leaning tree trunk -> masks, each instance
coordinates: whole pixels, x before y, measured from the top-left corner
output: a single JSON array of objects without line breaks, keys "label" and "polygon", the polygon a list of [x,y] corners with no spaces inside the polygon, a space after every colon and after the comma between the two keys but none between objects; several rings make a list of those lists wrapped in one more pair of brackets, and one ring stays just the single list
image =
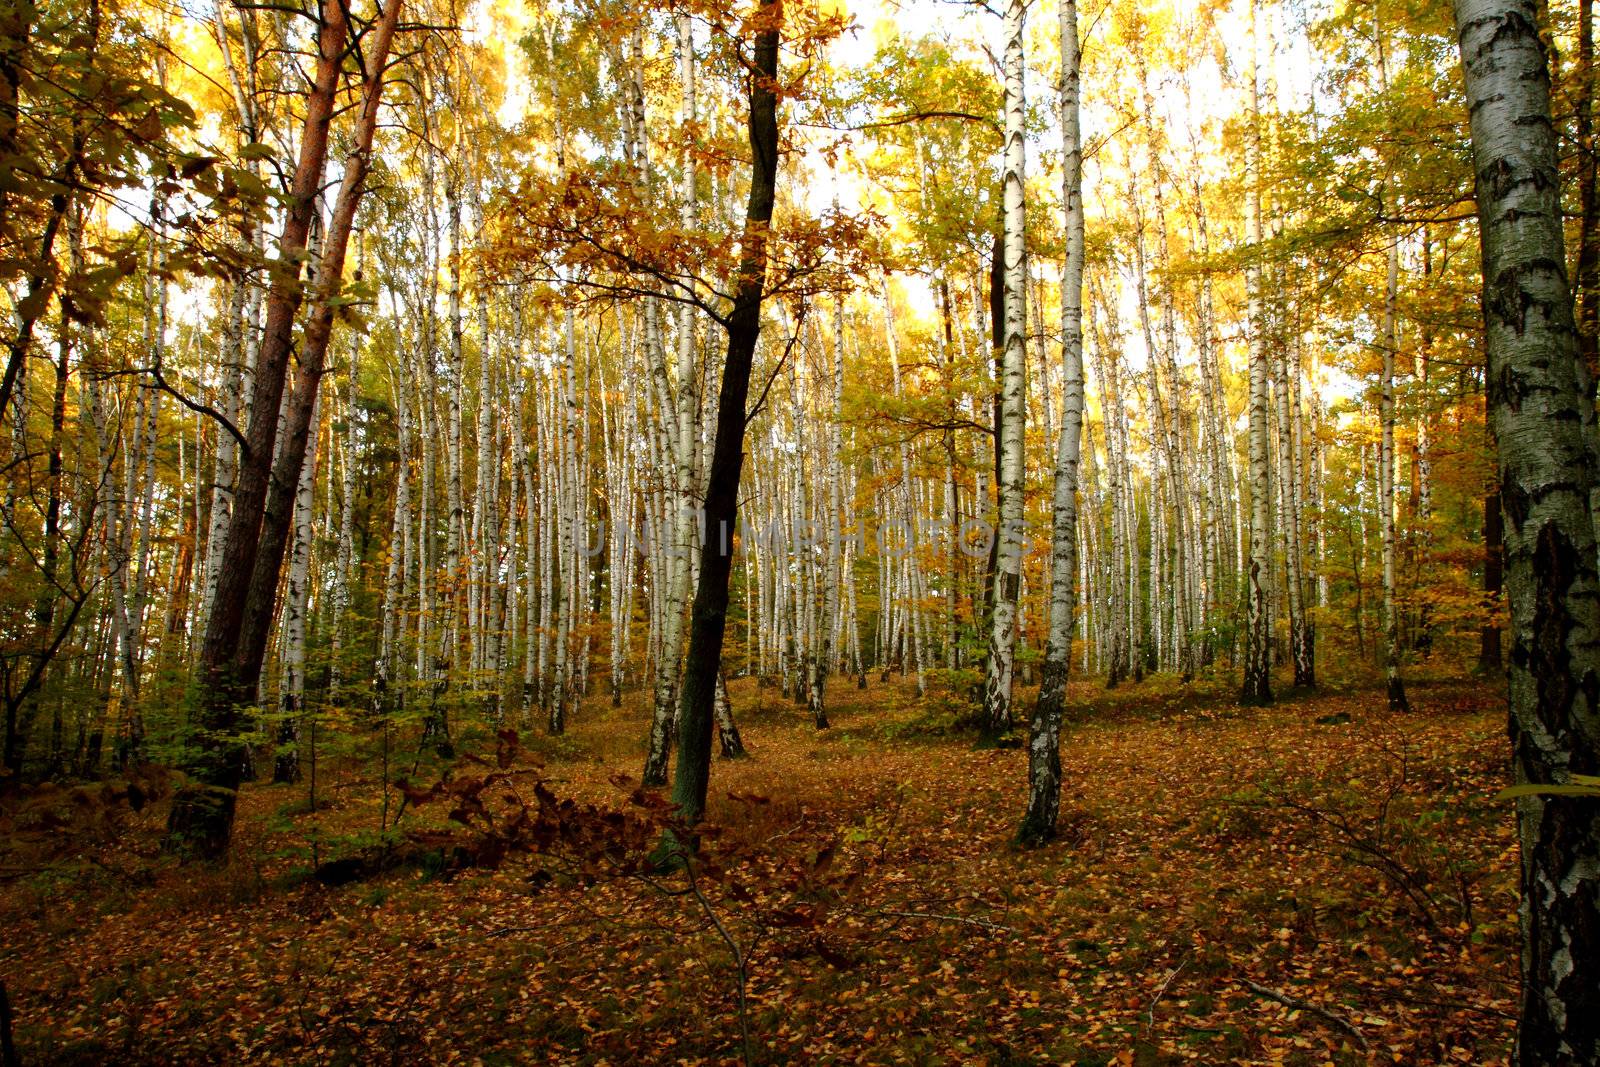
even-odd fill
[{"label": "leaning tree trunk", "polygon": [[389,0],[367,59],[369,74],[364,84],[356,135],[343,164],[343,174],[328,225],[315,275],[314,304],[303,329],[292,391],[284,406],[281,435],[260,527],[259,543],[240,628],[235,659],[239,677],[253,687],[261,674],[292,525],[296,488],[315,441],[317,401],[343,285],[346,252],[370,168],[372,148],[382,90],[382,75],[399,15],[401,0]]},{"label": "leaning tree trunk", "polygon": [[774,207],[779,141],[777,77],[782,11],[780,0],[763,0],[753,20],[754,42],[750,72],[748,133],[752,153],[751,182],[732,309],[727,320],[728,341],[718,402],[716,431],[704,501],[705,531],[681,692],[679,744],[672,798],[684,823],[694,825],[703,815],[709,781],[713,712],[725,630],[750,377],[761,321],[768,251],[768,232]]},{"label": "leaning tree trunk", "polygon": [[253,679],[240,677],[235,661],[271,474],[280,408],[302,291],[297,260],[304,255],[327,156],[329,132],[349,25],[344,7],[335,0],[325,0],[318,35],[319,58],[306,102],[306,114],[297,165],[290,191],[288,213],[279,242],[279,274],[268,299],[266,331],[254,371],[253,406],[221,559],[198,668],[196,691],[202,695],[193,747],[183,760],[193,782],[175,798],[168,821],[171,846],[219,858],[229,843],[237,790],[245,769],[246,749],[240,728],[244,707],[253,697]]},{"label": "leaning tree trunk", "polygon": [[[346,160],[344,178],[317,278],[326,289],[305,329],[296,388],[281,455],[274,465],[279,413],[302,295],[298,271],[284,271],[271,294],[264,340],[256,368],[253,413],[235,492],[219,581],[208,622],[197,681],[199,697],[194,741],[184,763],[192,781],[174,801],[169,818],[169,845],[210,858],[219,858],[228,848],[245,753],[241,724],[259,677],[312,407],[336,308],[333,302],[342,278],[344,251],[369,162],[385,68],[402,0],[387,0],[366,64],[367,76],[353,151]],[[323,4],[317,68],[309,96],[301,150],[291,190],[289,215],[280,242],[280,264],[292,263],[304,253],[322,177],[348,25],[345,9],[333,0]]]},{"label": "leaning tree trunk", "polygon": [[[1564,263],[1557,152],[1549,102],[1549,76],[1537,26],[1535,0],[1457,0],[1455,10],[1469,109],[1482,243],[1489,413],[1496,438],[1505,518],[1505,573],[1511,607],[1510,702],[1514,775],[1519,784],[1560,787],[1600,770],[1600,593],[1591,500],[1597,477],[1590,376],[1579,355]],[[1514,1062],[1524,1066],[1600,1063],[1600,827],[1593,798],[1532,791],[1517,800],[1521,859],[1522,991]]]},{"label": "leaning tree trunk", "polygon": [[988,664],[983,713],[985,730],[996,736],[1008,732],[1013,724],[1012,695],[1018,596],[1021,582],[1024,476],[1026,280],[1025,250],[1024,49],[1024,0],[1008,0],[1004,23],[1005,141],[1003,171],[1003,339],[1000,401],[996,429],[1001,439],[997,488],[999,529],[997,533]]},{"label": "leaning tree trunk", "polygon": [[1079,122],[1079,51],[1076,0],[1058,0],[1061,65],[1059,108],[1064,152],[1063,181],[1066,241],[1061,297],[1063,409],[1054,484],[1049,630],[1039,698],[1029,727],[1029,802],[1017,835],[1020,843],[1040,843],[1053,837],[1060,804],[1061,771],[1059,750],[1061,722],[1070,663],[1076,603],[1077,551],[1077,495],[1083,408],[1082,316],[1082,281],[1084,254],[1084,224],[1081,195],[1081,152]]}]

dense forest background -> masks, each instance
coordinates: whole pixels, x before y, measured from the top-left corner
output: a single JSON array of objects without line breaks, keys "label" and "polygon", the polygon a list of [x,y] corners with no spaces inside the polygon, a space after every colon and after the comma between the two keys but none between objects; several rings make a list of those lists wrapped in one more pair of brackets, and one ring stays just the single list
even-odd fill
[{"label": "dense forest background", "polygon": [[[385,100],[320,383],[256,716],[256,758],[296,775],[313,718],[325,746],[371,746],[374,721],[414,733],[435,715],[442,735],[506,723],[557,730],[587,702],[663,681],[683,643],[676,506],[708,465],[721,354],[714,334],[745,203],[737,45],[711,11],[645,19],[601,6],[413,12]],[[1084,15],[1085,382],[1076,669],[1118,679],[1227,669],[1242,658],[1252,479],[1246,436],[1251,338],[1267,355],[1266,493],[1272,658],[1308,685],[1319,663],[1349,681],[1384,665],[1389,604],[1399,667],[1497,665],[1494,466],[1484,422],[1471,171],[1448,12],[1436,8],[1260,9],[1156,10],[1112,4]],[[18,317],[8,364],[5,677],[8,772],[35,775],[181,758],[187,686],[217,581],[263,318],[276,216],[295,154],[313,24],[284,12],[105,9],[91,38],[77,8],[40,7],[33,31],[22,188],[8,193],[8,275]],[[725,667],[799,691],[826,648],[827,673],[912,672],[920,690],[966,690],[981,667],[996,513],[991,267],[999,226],[1000,86],[983,47],[989,18],[952,9],[950,30],[916,37],[909,12],[844,31],[843,13],[818,14],[803,81],[788,85],[776,255],[756,376]],[[1016,647],[1022,679],[1034,677],[1046,638],[1052,456],[1062,400],[1058,293],[1062,239],[1053,26],[1031,25],[1027,263],[1025,508]],[[1551,9],[1556,56],[1571,54],[1572,11]],[[311,225],[310,259],[336,190],[326,187]],[[1561,100],[1589,107],[1575,72]],[[1576,138],[1567,164],[1590,166]]]},{"label": "dense forest background", "polygon": [[[986,894],[1011,881],[1057,885],[1056,861],[1006,849],[1057,839],[1177,905],[1137,949],[1148,973],[1048,1055],[1091,1062],[1301,1056],[1299,1038],[1239,1028],[1234,1013],[1266,1003],[1322,1032],[1304,1063],[1374,1055],[1389,1032],[1396,1062],[1488,1062],[1505,1039],[1515,924],[1514,846],[1503,804],[1504,516],[1490,419],[1475,171],[1454,13],[1435,0],[893,5],[386,2],[376,7],[36,0],[6,6],[0,31],[0,271],[10,306],[0,418],[0,701],[4,702],[5,886],[34,934],[0,957],[50,976],[64,962],[43,931],[93,913],[115,926],[100,975],[144,919],[118,895],[197,878],[279,938],[342,891],[381,909],[402,869],[417,910],[461,915],[439,878],[527,853],[565,857],[533,878],[610,917],[651,912],[673,945],[701,944],[732,969],[739,1037],[705,1037],[721,1007],[651,1017],[702,1057],[819,1054],[818,1033],[779,1027],[795,966],[855,970],[871,952],[826,924],[932,925],[898,957],[909,969],[970,949],[1004,971],[992,947],[1024,928]],[[1578,357],[1595,364],[1600,278],[1591,3],[1540,5]],[[299,1039],[266,1027],[230,1035],[232,1055],[323,1045],[337,1057],[399,1055],[437,1025],[370,1018],[345,1034],[304,993],[338,967],[271,980],[301,989]],[[913,989],[860,1047],[929,1025],[945,1036],[894,1054],[1023,1063],[1039,998],[1021,978],[992,1042],[928,1011]],[[1057,930],[1035,976],[1076,974],[1063,945],[1122,983],[1093,913],[1121,891],[1117,881],[1012,905]],[[593,1021],[513,1036],[464,1022],[471,1046],[650,1060],[594,988],[566,974]],[[71,1060],[42,1017],[46,984],[19,982],[25,1044]],[[1395,1015],[1380,997],[1390,962],[1439,986]],[[1234,848],[1258,897],[1208,897]],[[122,997],[160,1034],[166,976]],[[756,1007],[756,959],[787,937],[784,974]],[[206,1059],[223,1047],[166,1035],[149,1055]],[[1202,864],[1194,886],[1175,886],[1149,848]],[[687,886],[661,896],[662,848],[675,841]],[[1189,981],[1195,1027],[1156,1017]],[[555,919],[499,917],[478,947]],[[1277,925],[1204,938],[1258,908]],[[1241,965],[1236,1002],[1201,988]],[[728,763],[695,764],[711,732]],[[68,1012],[79,1036],[117,1030]],[[180,859],[225,860],[201,876]]]}]

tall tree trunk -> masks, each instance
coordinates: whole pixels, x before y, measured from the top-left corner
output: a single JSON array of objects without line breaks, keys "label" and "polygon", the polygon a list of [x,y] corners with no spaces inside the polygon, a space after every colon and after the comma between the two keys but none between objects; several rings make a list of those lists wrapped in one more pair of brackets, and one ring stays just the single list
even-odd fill
[{"label": "tall tree trunk", "polygon": [[[1159,351],[1159,367],[1167,382],[1168,395],[1163,406],[1156,363],[1153,358],[1150,373],[1152,397],[1156,400],[1163,434],[1168,493],[1170,497],[1173,553],[1172,611],[1173,660],[1185,682],[1192,680],[1196,663],[1196,637],[1200,628],[1198,602],[1199,556],[1195,541],[1196,524],[1189,495],[1190,488],[1185,383],[1177,364],[1178,341],[1164,188],[1166,180],[1158,138],[1158,127],[1143,49],[1135,49],[1144,116],[1146,163],[1153,195],[1157,266],[1162,279],[1160,343],[1150,350],[1152,357]],[[1137,253],[1143,261],[1143,230],[1141,225]],[[1144,287],[1143,269],[1139,281]]]},{"label": "tall tree trunk", "polygon": [[[1384,660],[1388,704],[1391,711],[1408,711],[1409,707],[1400,670],[1400,641],[1396,583],[1395,476],[1396,472],[1394,376],[1398,347],[1399,232],[1391,231],[1389,238],[1383,319],[1382,356],[1379,415],[1381,436],[1379,455],[1378,487],[1385,643]],[[1384,31],[1377,19],[1375,7],[1374,23],[1380,92],[1387,93],[1389,86]],[[1397,214],[1398,198],[1390,189],[1392,183],[1386,176],[1382,207]]]},{"label": "tall tree trunk", "polygon": [[843,297],[835,300],[828,422],[823,431],[825,436],[823,459],[826,488],[819,496],[825,509],[823,535],[824,558],[821,579],[823,583],[823,609],[819,624],[818,654],[813,661],[809,698],[809,708],[816,728],[825,730],[829,726],[825,703],[825,685],[837,651],[838,619],[840,608],[840,583],[843,578],[840,566],[841,474],[839,467],[839,428],[842,417],[842,391],[844,339]]},{"label": "tall tree trunk", "polygon": [[1039,698],[1031,720],[1028,747],[1029,801],[1017,835],[1020,843],[1039,843],[1054,837],[1061,793],[1060,732],[1072,646],[1078,565],[1077,526],[1078,512],[1077,497],[1083,409],[1082,284],[1084,254],[1079,107],[1079,49],[1076,0],[1058,0],[1061,70],[1058,101],[1063,147],[1063,191],[1066,243],[1061,292],[1062,366],[1062,416],[1054,483],[1049,629]]},{"label": "tall tree trunk", "polygon": [[342,279],[345,248],[368,168],[385,68],[402,0],[388,0],[366,59],[367,76],[353,151],[349,155],[318,275],[321,293],[305,329],[284,444],[274,465],[278,416],[302,293],[298,269],[289,267],[304,253],[322,177],[349,17],[339,2],[325,2],[318,35],[319,59],[307,103],[306,122],[279,254],[280,273],[270,296],[266,334],[256,368],[254,409],[247,439],[249,448],[241,466],[219,582],[207,628],[198,675],[197,730],[184,764],[193,782],[176,797],[169,818],[169,845],[210,858],[219,858],[228,847],[244,756],[241,721],[259,678],[312,408],[336,309],[334,302]]},{"label": "tall tree trunk", "polygon": [[573,580],[579,536],[583,534],[583,498],[578,485],[576,400],[573,367],[576,358],[574,310],[569,303],[563,311],[563,356],[554,372],[560,378],[552,383],[560,409],[560,430],[555,465],[558,472],[555,602],[556,626],[553,654],[553,674],[547,709],[547,731],[554,735],[563,733],[574,687],[572,638],[576,616],[581,609],[582,592]]},{"label": "tall tree trunk", "polygon": [[1127,457],[1126,410],[1121,385],[1119,325],[1114,304],[1109,301],[1097,274],[1089,285],[1101,312],[1096,321],[1099,329],[1094,348],[1094,369],[1104,396],[1107,492],[1110,530],[1108,568],[1108,642],[1106,672],[1106,689],[1114,689],[1130,673],[1135,623],[1132,579],[1134,547],[1131,543],[1131,488]]},{"label": "tall tree trunk", "polygon": [[989,653],[983,712],[985,730],[998,737],[1013,726],[1012,695],[1018,600],[1021,578],[1024,509],[1025,345],[1026,318],[1024,92],[1024,43],[1025,3],[1021,0],[1008,0],[1004,18],[1004,59],[1005,137],[1003,171],[1003,335],[1001,391],[996,429],[1002,443],[997,481],[998,520]]},{"label": "tall tree trunk", "polygon": [[387,725],[386,717],[391,703],[389,688],[395,680],[399,661],[397,646],[406,576],[408,572],[410,532],[412,528],[411,483],[409,448],[408,385],[402,372],[392,378],[396,420],[397,453],[394,502],[381,606],[382,616],[378,655],[375,665],[372,699],[373,718]]},{"label": "tall tree trunk", "polygon": [[1307,688],[1314,685],[1314,669],[1308,657],[1307,629],[1309,624],[1304,577],[1304,548],[1302,536],[1303,497],[1299,443],[1298,381],[1301,373],[1299,331],[1296,325],[1292,342],[1285,345],[1280,353],[1277,405],[1282,459],[1282,528],[1284,532],[1285,571],[1284,577],[1289,615],[1289,636],[1294,688]]},{"label": "tall tree trunk", "polygon": [[[1564,262],[1556,143],[1551,118],[1548,73],[1532,0],[1457,0],[1455,11],[1469,110],[1482,244],[1489,412],[1498,446],[1505,526],[1506,584],[1511,603],[1510,726],[1515,780],[1520,784],[1568,786],[1576,775],[1600,772],[1600,595],[1591,496],[1596,484],[1595,426],[1589,373],[1578,352]],[[1521,861],[1522,988],[1514,1063],[1521,1066],[1600,1063],[1600,830],[1594,799],[1535,793],[1517,799]]]},{"label": "tall tree trunk", "polygon": [[[1303,410],[1302,399],[1301,331],[1297,326],[1293,364],[1288,374],[1290,439],[1289,446],[1292,483],[1288,549],[1292,563],[1291,577],[1299,602],[1299,625],[1291,641],[1295,687],[1315,688],[1315,614],[1312,609],[1317,603],[1312,591],[1320,571],[1317,530],[1310,523],[1320,524],[1318,501],[1319,495],[1317,463],[1306,446],[1306,438],[1311,435]],[[1315,357],[1313,344],[1313,375]]]},{"label": "tall tree trunk", "polygon": [[199,698],[196,735],[184,762],[193,782],[176,797],[169,817],[169,847],[220,858],[229,843],[237,788],[245,769],[246,751],[240,728],[244,708],[254,697],[254,678],[242,675],[235,661],[268,491],[294,325],[302,299],[299,259],[304,255],[322,179],[348,25],[348,16],[338,0],[325,0],[318,32],[318,60],[306,103],[306,115],[286,220],[280,237],[277,270],[267,306],[266,335],[255,367],[252,412],[234,498],[196,679]]},{"label": "tall tree trunk", "polygon": [[703,816],[709,780],[714,701],[725,629],[750,376],[759,334],[766,273],[768,232],[775,201],[779,140],[777,76],[782,12],[781,0],[763,0],[749,24],[754,37],[749,79],[749,142],[752,150],[751,183],[741,241],[740,263],[727,324],[728,341],[718,400],[716,430],[704,504],[706,524],[682,687],[678,753],[672,795],[682,821],[692,826]]},{"label": "tall tree trunk", "polygon": [[1408,711],[1409,707],[1399,667],[1399,638],[1396,582],[1394,374],[1397,340],[1398,234],[1389,248],[1385,295],[1382,370],[1380,385],[1380,412],[1381,434],[1378,479],[1378,506],[1382,555],[1383,601],[1385,645],[1384,661],[1388,702],[1391,711]]},{"label": "tall tree trunk", "polygon": [[[914,476],[909,442],[901,441],[898,448],[900,483],[898,494],[904,506],[904,521],[901,531],[907,541],[897,554],[904,563],[907,577],[902,589],[904,595],[901,601],[885,600],[885,605],[904,605],[896,608],[906,622],[907,643],[915,660],[917,696],[925,695],[927,688],[926,662],[920,653],[919,635],[922,631],[922,605],[920,597],[923,579],[920,555],[914,549],[922,540],[922,526],[913,493]],[[904,389],[891,290],[886,275],[882,292],[886,341],[890,357],[890,368],[895,397],[902,397]]]},{"label": "tall tree trunk", "polygon": [[447,673],[456,667],[461,645],[461,600],[465,589],[466,517],[463,468],[465,391],[464,318],[461,284],[461,194],[454,161],[447,161],[444,168],[449,240],[448,279],[448,309],[449,325],[446,448],[447,469],[446,590],[444,601],[446,616],[441,627],[440,648],[440,671]]},{"label": "tall tree trunk", "polygon": [[335,558],[331,583],[329,675],[328,697],[337,705],[341,699],[340,689],[345,667],[343,656],[345,633],[345,619],[351,600],[353,579],[351,571],[355,557],[354,537],[356,464],[355,428],[358,391],[360,344],[351,343],[346,372],[346,388],[343,425],[339,441],[342,463],[340,485],[340,501]]},{"label": "tall tree trunk", "polygon": [[1246,275],[1249,328],[1248,452],[1250,477],[1249,556],[1246,574],[1247,613],[1241,700],[1251,703],[1269,703],[1272,699],[1270,672],[1271,617],[1269,603],[1269,427],[1267,385],[1269,371],[1262,300],[1261,269],[1257,261],[1261,253],[1260,76],[1257,61],[1256,0],[1251,0],[1250,126],[1246,140],[1246,165],[1248,188],[1246,196],[1247,236],[1251,249]]},{"label": "tall tree trunk", "polygon": [[305,687],[307,614],[309,606],[313,507],[317,436],[313,417],[313,430],[298,482],[293,511],[293,539],[283,606],[283,658],[278,705],[280,717],[273,776],[274,783],[294,783],[300,778],[299,739]]}]

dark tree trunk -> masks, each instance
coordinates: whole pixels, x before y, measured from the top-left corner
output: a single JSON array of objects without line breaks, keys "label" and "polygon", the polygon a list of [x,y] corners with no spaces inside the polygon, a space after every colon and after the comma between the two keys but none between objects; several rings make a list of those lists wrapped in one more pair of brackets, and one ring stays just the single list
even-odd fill
[{"label": "dark tree trunk", "polygon": [[[56,616],[59,557],[61,546],[61,523],[63,460],[62,449],[73,334],[69,317],[64,308],[60,315],[57,359],[51,409],[51,427],[47,473],[48,481],[44,540],[41,569],[44,581],[35,609],[35,619],[38,632],[44,639],[52,632]],[[54,707],[50,750],[46,777],[53,777],[60,768],[62,719],[61,704],[57,699]],[[68,223],[72,242],[74,272],[81,267],[79,236],[75,219]],[[13,768],[7,768],[20,773],[20,766]]]},{"label": "dark tree trunk", "polygon": [[768,230],[774,207],[779,143],[777,77],[782,11],[781,0],[762,0],[754,25],[753,61],[750,73],[748,134],[752,152],[751,182],[732,312],[727,321],[728,342],[719,396],[715,439],[704,501],[704,535],[680,699],[679,747],[673,785],[673,800],[684,823],[693,826],[703,815],[709,782],[715,696],[725,630],[750,377],[758,337],[766,271]]},{"label": "dark tree trunk", "polygon": [[21,1060],[14,1043],[12,1009],[5,983],[0,980],[0,1067],[21,1067]]},{"label": "dark tree trunk", "polygon": [[336,0],[325,0],[318,37],[319,60],[308,98],[304,131],[258,360],[246,449],[241,460],[221,566],[197,673],[195,732],[184,767],[192,781],[175,798],[169,821],[168,847],[208,858],[223,856],[229,843],[238,787],[245,771],[244,708],[251,702],[260,675],[290,516],[310,419],[310,413],[333,321],[332,298],[342,278],[344,252],[366,168],[388,52],[399,14],[400,0],[387,0],[366,65],[367,77],[357,133],[319,268],[320,291],[302,340],[295,390],[287,410],[285,443],[274,466],[280,405],[286,387],[296,319],[304,296],[297,262],[305,252],[328,153],[328,140],[349,26],[346,8]]},{"label": "dark tree trunk", "polygon": [[318,61],[306,103],[306,117],[267,309],[267,319],[254,373],[252,410],[234,490],[233,504],[192,695],[195,731],[182,763],[192,782],[176,794],[169,818],[168,848],[215,859],[225,853],[230,837],[238,787],[243,778],[247,755],[242,733],[243,708],[253,699],[254,681],[238,664],[239,638],[267,500],[279,414],[296,320],[303,297],[299,261],[304,254],[322,178],[348,28],[347,12],[338,0],[324,0],[318,38]]},{"label": "dark tree trunk", "polygon": [[382,87],[381,78],[402,0],[387,0],[368,63],[368,75],[355,144],[345,161],[341,185],[322,245],[322,253],[313,284],[314,304],[303,332],[293,390],[285,407],[284,436],[273,468],[236,651],[242,676],[255,688],[265,657],[287,545],[292,531],[295,498],[311,436],[315,433],[316,400],[332,335],[349,240],[365,186]]}]

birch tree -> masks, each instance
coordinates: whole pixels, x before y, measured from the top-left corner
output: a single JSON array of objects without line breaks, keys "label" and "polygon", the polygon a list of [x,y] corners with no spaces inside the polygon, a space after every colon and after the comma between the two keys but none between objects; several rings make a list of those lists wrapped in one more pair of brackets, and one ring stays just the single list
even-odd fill
[{"label": "birch tree", "polygon": [[1000,394],[995,430],[999,443],[997,547],[991,609],[991,627],[983,712],[984,729],[998,737],[1013,726],[1012,695],[1018,597],[1021,581],[1024,506],[1025,348],[1026,314],[1024,101],[1024,0],[1007,0],[1002,31],[1004,41],[1005,133],[1002,180],[1003,192],[1003,335]]},{"label": "birch tree", "polygon": [[1393,712],[1409,710],[1399,664],[1400,642],[1396,586],[1395,476],[1395,395],[1394,376],[1398,342],[1396,305],[1399,267],[1398,236],[1390,242],[1387,259],[1383,321],[1382,364],[1380,383],[1380,438],[1377,493],[1382,558],[1384,663],[1388,705]]},{"label": "birch tree", "polygon": [[1510,724],[1520,847],[1521,998],[1514,1062],[1525,1066],[1600,1062],[1600,832],[1591,797],[1570,794],[1600,763],[1600,590],[1591,495],[1597,483],[1595,420],[1588,371],[1578,354],[1571,295],[1566,279],[1555,132],[1552,126],[1548,71],[1535,0],[1457,0],[1454,6],[1467,98],[1480,225],[1489,412],[1496,439],[1505,516],[1505,585],[1511,603]]},{"label": "birch tree", "polygon": [[1271,653],[1269,518],[1269,431],[1268,398],[1269,355],[1266,346],[1266,328],[1262,297],[1261,269],[1258,263],[1262,241],[1260,73],[1258,69],[1257,3],[1251,0],[1248,128],[1246,135],[1246,229],[1252,255],[1246,266],[1249,341],[1248,456],[1250,490],[1249,556],[1245,578],[1247,611],[1241,700],[1264,704],[1272,700],[1270,673]]},{"label": "birch tree", "polygon": [[[1409,706],[1400,672],[1400,638],[1396,587],[1395,472],[1395,389],[1394,378],[1398,349],[1399,233],[1390,233],[1388,237],[1383,317],[1382,358],[1380,385],[1380,437],[1378,483],[1383,593],[1384,663],[1388,703],[1391,711],[1408,711]],[[1380,92],[1388,91],[1388,66],[1382,25],[1374,18],[1374,31],[1377,47]],[[1385,196],[1393,197],[1386,189]]]},{"label": "birch tree", "polygon": [[1058,102],[1063,148],[1063,201],[1066,242],[1061,285],[1062,375],[1062,418],[1054,475],[1049,630],[1039,698],[1031,719],[1028,746],[1029,768],[1029,800],[1018,834],[1019,841],[1033,845],[1054,837],[1061,793],[1060,729],[1071,656],[1078,572],[1078,481],[1083,410],[1082,285],[1084,250],[1084,224],[1081,185],[1082,158],[1079,115],[1080,63],[1076,0],[1058,0],[1058,15],[1061,62]]}]

